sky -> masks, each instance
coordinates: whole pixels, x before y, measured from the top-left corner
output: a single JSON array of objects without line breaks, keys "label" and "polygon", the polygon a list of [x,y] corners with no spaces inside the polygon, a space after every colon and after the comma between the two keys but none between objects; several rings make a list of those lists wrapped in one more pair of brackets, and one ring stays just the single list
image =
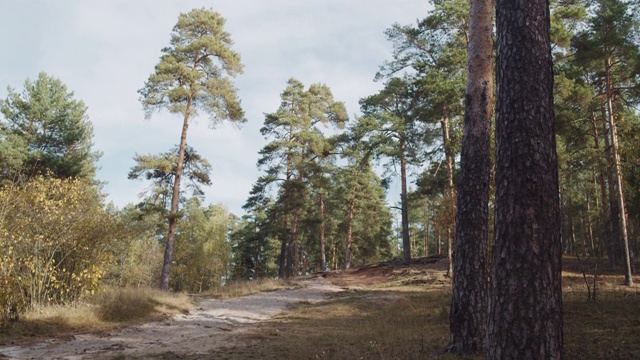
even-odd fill
[{"label": "sky", "polygon": [[206,1],[184,0],[26,0],[16,1],[2,0],[0,4],[0,98],[6,98],[8,85],[21,92],[26,78],[35,80],[42,71],[61,80],[78,100],[85,101],[94,130],[94,150],[104,153],[98,162],[97,179],[106,183],[103,189],[107,201],[120,207],[140,201],[138,196],[149,184],[143,181],[126,179],[135,154],[158,154],[166,152],[179,143],[182,117],[165,112],[157,113],[149,120],[145,120],[138,93],[158,62],[162,48],[168,46],[170,34],[179,14],[203,7],[215,10],[227,20],[225,28],[235,42],[233,49],[240,54],[245,72],[234,80],[248,121],[240,128],[226,123],[211,129],[206,114],[194,119],[189,128],[187,142],[212,164],[212,186],[205,189],[205,203],[221,203],[238,216],[243,214],[242,206],[260,173],[256,166],[259,151],[267,142],[259,132],[264,120],[264,114],[276,111],[288,79],[294,77],[304,84],[323,83],[330,87],[336,100],[344,102],[351,117],[359,113],[358,100],[379,91],[383,84],[372,80],[380,65],[392,56],[392,46],[383,32],[395,23],[411,24],[426,16],[428,9],[426,0],[228,0]]}]

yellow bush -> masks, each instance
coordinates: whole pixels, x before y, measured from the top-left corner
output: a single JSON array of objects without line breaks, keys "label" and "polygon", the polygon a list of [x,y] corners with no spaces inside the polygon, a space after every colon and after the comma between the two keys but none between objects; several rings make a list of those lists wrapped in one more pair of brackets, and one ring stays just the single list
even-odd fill
[{"label": "yellow bush", "polygon": [[73,302],[84,293],[89,293],[95,290],[111,258],[112,239],[116,238],[119,228],[116,221],[104,211],[100,196],[90,183],[79,180],[63,180],[36,176],[23,186],[5,185],[0,191],[0,249],[11,249],[0,256],[0,302],[2,306],[2,318],[10,317],[26,308],[44,304],[57,304]]}]

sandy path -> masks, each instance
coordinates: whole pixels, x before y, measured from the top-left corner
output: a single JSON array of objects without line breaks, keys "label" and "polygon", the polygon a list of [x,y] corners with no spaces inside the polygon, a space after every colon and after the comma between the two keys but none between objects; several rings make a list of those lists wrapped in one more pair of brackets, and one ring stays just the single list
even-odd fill
[{"label": "sandy path", "polygon": [[142,357],[171,352],[177,355],[191,355],[204,354],[223,345],[229,345],[233,335],[252,329],[250,324],[269,319],[293,305],[303,302],[315,303],[325,300],[328,295],[343,290],[320,276],[312,279],[300,281],[302,288],[290,290],[282,290],[225,300],[206,300],[200,303],[198,309],[187,315],[179,315],[169,320],[149,323],[139,326],[122,329],[103,336],[91,335],[77,335],[67,342],[52,340],[27,347],[0,347],[0,358],[19,359],[108,359],[118,355],[137,356]]}]

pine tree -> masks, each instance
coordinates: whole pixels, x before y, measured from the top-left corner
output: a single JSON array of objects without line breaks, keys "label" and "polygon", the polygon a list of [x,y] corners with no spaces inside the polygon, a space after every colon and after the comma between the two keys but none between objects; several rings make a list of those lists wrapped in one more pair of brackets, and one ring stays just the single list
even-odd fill
[{"label": "pine tree", "polygon": [[76,178],[93,179],[96,170],[95,163],[101,154],[92,150],[93,128],[87,114],[87,108],[83,102],[75,99],[73,94],[61,81],[42,72],[35,81],[27,79],[24,84],[24,92],[18,93],[9,87],[7,99],[0,103],[0,109],[5,118],[0,130],[4,135],[0,140],[0,157],[4,158],[3,171],[5,176],[10,176],[7,170],[21,171],[30,176],[39,174],[52,176],[58,178]]},{"label": "pine tree", "polygon": [[224,120],[240,123],[245,121],[244,114],[231,79],[242,72],[239,54],[230,49],[233,44],[230,34],[223,30],[225,19],[215,11],[203,9],[194,9],[187,13],[181,13],[172,31],[169,47],[162,49],[163,55],[143,88],[139,90],[140,97],[147,119],[156,111],[164,109],[174,114],[181,114],[183,120],[178,159],[172,192],[168,234],[161,278],[161,289],[168,290],[172,255],[178,220],[178,205],[185,152],[188,127],[191,119],[198,115],[198,111],[203,111],[210,116],[212,126]]}]

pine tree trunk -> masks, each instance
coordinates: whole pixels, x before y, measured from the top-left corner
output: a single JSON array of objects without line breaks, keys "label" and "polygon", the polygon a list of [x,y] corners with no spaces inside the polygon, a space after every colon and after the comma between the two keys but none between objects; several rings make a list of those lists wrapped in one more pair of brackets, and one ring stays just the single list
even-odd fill
[{"label": "pine tree trunk", "polygon": [[625,266],[625,286],[633,286],[631,259],[628,236],[626,210],[623,187],[622,170],[619,155],[617,132],[614,116],[612,100],[611,79],[610,75],[611,59],[607,58],[605,62],[605,68],[608,116],[612,148],[612,152],[614,164],[616,181],[619,210],[622,250],[622,254]]},{"label": "pine tree trunk", "polygon": [[457,208],[453,266],[452,300],[450,315],[450,325],[451,339],[448,351],[461,354],[470,354],[482,351],[485,340],[487,281],[488,211],[490,175],[491,166],[490,157],[491,122],[493,102],[493,0],[471,0],[468,60],[468,76],[465,100],[465,113],[457,197]]},{"label": "pine tree trunk", "polygon": [[407,183],[405,150],[405,142],[404,137],[400,137],[400,159],[401,181],[401,211],[403,252],[403,262],[408,263],[411,259],[411,246],[409,234],[408,213]]},{"label": "pine tree trunk", "polygon": [[298,275],[298,271],[297,241],[297,235],[298,221],[299,209],[296,208],[292,216],[290,233],[289,234],[289,240],[286,251],[287,255],[286,264],[286,277],[296,276]]},{"label": "pine tree trunk", "polygon": [[612,251],[608,254],[611,258],[609,259],[612,271],[619,264],[622,257],[621,239],[620,218],[620,209],[615,185],[616,181],[615,176],[615,160],[613,156],[613,147],[611,143],[611,128],[608,122],[608,117],[606,111],[604,113],[606,119],[605,124],[604,138],[605,152],[607,163],[607,175],[608,195],[610,215],[609,221],[611,229],[611,237],[607,240]]},{"label": "pine tree trunk", "polygon": [[447,276],[453,276],[453,270],[452,254],[453,250],[453,239],[455,226],[456,200],[453,177],[454,171],[454,163],[453,152],[451,148],[449,129],[448,108],[447,110],[446,104],[443,111],[444,115],[440,122],[443,134],[443,145],[445,153],[445,158],[447,166],[448,175],[447,192],[446,196],[449,206],[447,213],[446,238],[447,244],[447,263],[448,265]]},{"label": "pine tree trunk", "polygon": [[496,7],[497,48],[496,175],[495,229],[489,294],[486,359],[561,359],[563,355],[563,328],[561,274],[561,248],[558,170],[555,137],[553,105],[553,78],[550,39],[549,1],[541,0],[520,1],[497,0]]},{"label": "pine tree trunk", "polygon": [[345,270],[349,269],[351,262],[351,249],[353,237],[353,222],[355,214],[355,200],[351,199],[349,204],[348,221],[347,239],[346,243],[345,254],[345,259],[344,266]]},{"label": "pine tree trunk", "polygon": [[[597,171],[598,175],[597,179],[600,187],[600,194],[602,206],[602,222],[604,229],[604,241],[602,242],[605,246],[606,251],[609,259],[609,267],[613,270],[615,263],[615,256],[613,250],[612,243],[613,233],[611,225],[611,216],[607,199],[607,194],[604,164],[599,157],[598,160]],[[596,121],[595,111],[592,115],[592,132],[594,140],[594,148],[597,154],[600,150],[598,129]]]},{"label": "pine tree trunk", "polygon": [[178,216],[178,208],[180,192],[180,186],[183,169],[184,158],[185,154],[187,134],[189,123],[191,104],[191,97],[187,102],[183,123],[179,148],[178,160],[176,166],[176,170],[172,192],[171,207],[169,215],[169,226],[167,240],[166,244],[160,281],[160,289],[166,292],[169,288],[169,279],[172,260],[172,256],[177,228]]},{"label": "pine tree trunk", "polygon": [[429,213],[428,202],[425,203],[424,217],[425,215],[424,224],[424,256],[429,256]]},{"label": "pine tree trunk", "polygon": [[325,207],[324,200],[321,195],[319,198],[320,222],[320,240],[321,262],[321,271],[327,271],[326,261],[325,240],[325,228],[324,213]]}]

